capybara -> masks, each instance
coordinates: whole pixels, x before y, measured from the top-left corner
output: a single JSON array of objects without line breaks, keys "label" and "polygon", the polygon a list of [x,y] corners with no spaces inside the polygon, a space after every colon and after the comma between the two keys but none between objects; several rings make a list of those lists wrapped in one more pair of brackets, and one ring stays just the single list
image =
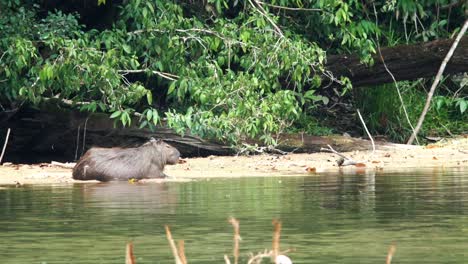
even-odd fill
[{"label": "capybara", "polygon": [[161,140],[151,139],[150,141],[136,148],[91,148],[82,156],[73,169],[73,178],[77,180],[97,180],[101,181],[122,180],[152,178],[160,178],[167,177],[163,172],[165,164],[177,164],[181,153],[175,148]]}]

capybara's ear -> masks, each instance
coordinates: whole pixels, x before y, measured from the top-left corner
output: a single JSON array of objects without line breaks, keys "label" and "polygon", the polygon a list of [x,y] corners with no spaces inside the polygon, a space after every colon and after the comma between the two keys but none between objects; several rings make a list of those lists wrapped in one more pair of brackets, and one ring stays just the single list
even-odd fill
[{"label": "capybara's ear", "polygon": [[159,144],[163,143],[163,140],[159,139],[155,139],[154,137],[151,137],[150,140],[151,143],[155,144]]}]

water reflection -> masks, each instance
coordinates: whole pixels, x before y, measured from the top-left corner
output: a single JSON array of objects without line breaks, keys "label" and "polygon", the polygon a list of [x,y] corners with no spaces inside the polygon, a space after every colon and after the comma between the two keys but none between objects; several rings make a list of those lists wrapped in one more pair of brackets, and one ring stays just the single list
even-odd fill
[{"label": "water reflection", "polygon": [[271,219],[278,218],[283,221],[281,248],[295,248],[290,255],[296,263],[321,263],[334,262],[383,263],[388,246],[393,242],[398,246],[394,261],[400,263],[465,263],[465,253],[468,246],[467,210],[468,190],[468,174],[462,170],[437,170],[411,173],[359,173],[355,175],[334,174],[308,177],[222,179],[188,182],[130,184],[126,183],[82,184],[59,186],[26,186],[22,188],[0,189],[0,256],[1,263],[123,263],[124,243],[133,240],[138,263],[174,263],[164,233],[164,224],[171,225],[174,239],[185,239],[189,263],[224,263],[223,255],[232,252],[232,230],[226,219],[233,215],[241,221],[241,241],[242,260],[246,260],[248,253],[271,247]]}]

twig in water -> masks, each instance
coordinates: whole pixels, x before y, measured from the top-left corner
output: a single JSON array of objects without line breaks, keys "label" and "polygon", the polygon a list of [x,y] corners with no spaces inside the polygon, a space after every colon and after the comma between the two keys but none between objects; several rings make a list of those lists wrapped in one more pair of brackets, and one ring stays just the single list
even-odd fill
[{"label": "twig in water", "polygon": [[265,250],[264,252],[260,252],[256,255],[250,257],[248,263],[246,264],[256,264],[261,263],[261,259],[268,257],[271,257],[272,254],[271,251]]},{"label": "twig in water", "polygon": [[1,164],[3,159],[6,148],[9,138],[9,137],[11,130],[12,129],[8,128],[7,133],[4,144],[1,155],[0,156],[0,164]]},{"label": "twig in water", "polygon": [[239,253],[239,243],[241,239],[240,234],[239,221],[233,217],[232,216],[229,220],[229,223],[233,226],[234,230],[234,249],[233,247],[234,263],[236,264],[238,263]]},{"label": "twig in water", "polygon": [[392,259],[394,254],[396,250],[396,246],[395,245],[391,245],[389,248],[386,260],[386,264],[391,264]]},{"label": "twig in water", "polygon": [[375,150],[375,144],[373,139],[369,131],[368,130],[366,125],[358,108],[357,111],[357,112],[361,122],[362,122],[363,125],[367,134],[371,141],[373,150],[372,151],[371,156],[370,154],[369,160],[371,159],[374,154]]},{"label": "twig in water", "polygon": [[135,258],[133,252],[133,246],[132,242],[128,242],[126,246],[126,259],[125,263],[128,264],[136,264]]},{"label": "twig in water", "polygon": [[224,255],[224,259],[226,264],[231,264],[231,263],[228,256],[226,255]]},{"label": "twig in water", "polygon": [[176,246],[171,234],[170,229],[168,225],[165,225],[166,235],[167,238],[173,254],[175,261],[176,264],[184,264],[181,260]]},{"label": "twig in water", "polygon": [[431,87],[427,97],[426,103],[421,114],[415,129],[413,133],[407,143],[408,144],[412,144],[418,133],[421,128],[422,124],[423,123],[431,102],[435,89],[440,81],[441,78],[447,64],[454,52],[457,47],[460,40],[467,30],[468,26],[468,19],[465,21],[463,26],[456,38],[449,51],[445,57],[441,65],[434,81]]},{"label": "twig in water", "polygon": [[178,243],[178,250],[179,256],[183,264],[187,264],[187,262],[185,254],[185,249],[184,240],[180,240]]},{"label": "twig in water", "polygon": [[277,264],[278,264],[277,259],[278,254],[280,247],[280,242],[281,224],[282,226],[281,221],[275,219],[273,222],[274,230],[272,244],[272,261],[273,261]]}]

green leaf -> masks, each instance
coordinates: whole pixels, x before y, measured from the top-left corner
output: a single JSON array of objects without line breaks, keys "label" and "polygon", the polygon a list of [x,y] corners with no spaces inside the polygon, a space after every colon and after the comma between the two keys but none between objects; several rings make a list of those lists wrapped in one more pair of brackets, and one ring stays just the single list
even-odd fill
[{"label": "green leaf", "polygon": [[120,117],[121,123],[122,121],[123,126],[126,126],[127,122],[126,116],[124,111]]},{"label": "green leaf", "polygon": [[147,113],[146,111],[146,117],[148,121],[149,119],[149,122],[152,118],[153,114],[152,109],[148,109]]},{"label": "green leaf", "polygon": [[442,98],[438,98],[436,102],[436,109],[439,110],[440,110],[444,103],[444,99]]},{"label": "green leaf", "polygon": [[146,95],[147,101],[149,105],[152,105],[153,98],[152,96],[152,92],[150,90],[146,90]]},{"label": "green leaf", "polygon": [[175,89],[176,85],[176,83],[174,80],[170,85],[168,89],[167,95],[168,94],[169,95],[173,93]]},{"label": "green leaf", "polygon": [[250,32],[248,31],[242,31],[240,35],[241,40],[244,42],[248,42],[248,41],[250,37]]},{"label": "green leaf", "polygon": [[122,45],[123,50],[128,54],[132,53],[131,52],[131,47],[129,45],[123,44],[125,45]]},{"label": "green leaf", "polygon": [[468,105],[468,101],[464,100],[460,100],[459,102],[460,112],[463,114],[467,109]]},{"label": "green leaf", "polygon": [[109,117],[111,118],[115,118],[119,117],[122,113],[119,109],[118,111],[116,111]]},{"label": "green leaf", "polygon": [[148,121],[146,120],[145,120],[141,122],[139,128],[140,129],[141,129],[147,126],[148,125]]},{"label": "green leaf", "polygon": [[153,124],[156,125],[158,124],[160,118],[159,117],[158,111],[154,109],[153,110]]}]

